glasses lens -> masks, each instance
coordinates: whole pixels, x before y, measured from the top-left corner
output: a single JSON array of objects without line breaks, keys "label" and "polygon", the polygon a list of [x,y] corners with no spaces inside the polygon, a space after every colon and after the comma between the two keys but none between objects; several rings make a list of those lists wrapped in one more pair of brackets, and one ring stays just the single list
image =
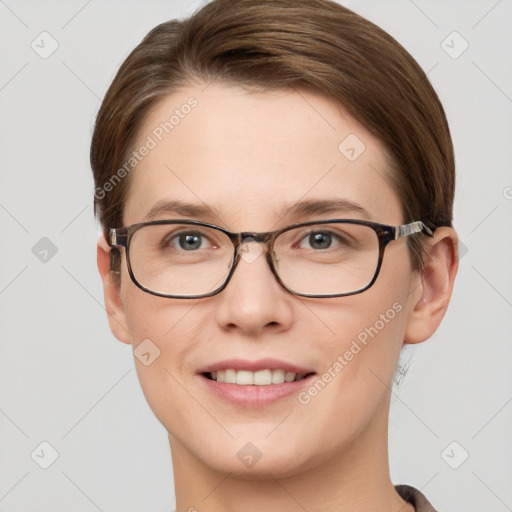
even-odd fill
[{"label": "glasses lens", "polygon": [[284,232],[275,240],[274,249],[276,270],[282,282],[291,290],[297,293],[309,295],[334,295],[354,292],[365,288],[374,277],[379,262],[379,240],[375,231],[368,226],[345,223],[325,223],[294,228]]},{"label": "glasses lens", "polygon": [[129,258],[132,272],[137,282],[143,287],[151,291],[167,295],[190,296],[207,294],[219,288],[227,278],[233,259],[233,246],[229,238],[221,231],[207,227],[185,224],[145,225],[134,233],[130,242]]}]

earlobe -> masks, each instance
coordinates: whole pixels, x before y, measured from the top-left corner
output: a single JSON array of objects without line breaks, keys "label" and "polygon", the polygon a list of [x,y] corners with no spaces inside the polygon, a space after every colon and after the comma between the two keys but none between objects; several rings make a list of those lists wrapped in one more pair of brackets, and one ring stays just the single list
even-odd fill
[{"label": "earlobe", "polygon": [[434,236],[426,246],[425,265],[419,276],[420,282],[416,285],[418,289],[411,289],[411,295],[418,297],[409,314],[403,343],[413,344],[423,342],[432,336],[440,324],[446,312],[452,293],[455,278],[458,268],[458,238],[454,229],[449,227],[441,227],[435,230]]},{"label": "earlobe", "polygon": [[105,306],[110,327],[113,334],[120,341],[127,344],[131,344],[130,338],[123,306],[120,293],[120,285],[114,282],[110,269],[110,249],[103,234],[101,234],[98,240],[97,249],[97,265],[103,284],[104,298]]}]

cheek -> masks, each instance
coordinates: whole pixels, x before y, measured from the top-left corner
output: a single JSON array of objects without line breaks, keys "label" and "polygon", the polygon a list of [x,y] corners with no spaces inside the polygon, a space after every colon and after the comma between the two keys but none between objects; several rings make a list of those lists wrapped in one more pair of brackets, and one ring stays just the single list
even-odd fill
[{"label": "cheek", "polygon": [[[349,298],[329,315],[323,316],[330,325],[331,335],[321,343],[325,368],[323,381],[329,382],[337,380],[351,383],[350,387],[356,389],[374,373],[387,382],[393,373],[401,349],[406,322],[405,294],[391,293],[373,293],[371,289],[363,294]],[[318,316],[322,315],[318,310]]]},{"label": "cheek", "polygon": [[[124,295],[124,307],[133,347],[135,365],[142,390],[150,408],[172,434],[174,425],[179,425],[184,422],[193,404],[187,391],[184,377],[193,369],[186,367],[187,356],[197,342],[196,330],[199,324],[194,301],[175,301],[150,295],[134,286],[127,286]],[[199,411],[193,411],[197,415]]]},{"label": "cheek", "polygon": [[[194,326],[200,321],[196,308],[198,300],[191,300],[169,299],[148,294],[129,281],[122,291],[123,308],[133,344],[136,345],[146,338],[153,340],[165,356],[173,357],[182,350],[194,339]],[[129,276],[125,277],[130,280]]]},{"label": "cheek", "polygon": [[329,342],[323,344],[324,370],[310,387],[303,390],[298,397],[297,423],[303,422],[307,425],[314,417],[316,427],[322,431],[321,437],[322,441],[317,448],[319,453],[341,444],[348,443],[366,428],[379,411],[387,415],[387,401],[401,347],[405,325],[405,308],[397,297],[361,297],[356,300],[354,296],[349,305],[339,305],[338,322],[332,325],[336,332]]},{"label": "cheek", "polygon": [[121,299],[133,345],[136,346],[145,338],[159,338],[170,328],[165,326],[173,320],[167,315],[162,315],[162,309],[168,299],[158,297],[147,293],[142,290],[132,281],[128,271],[126,262],[123,258],[121,277]]},{"label": "cheek", "polygon": [[363,403],[371,409],[382,395],[389,392],[403,342],[410,302],[410,291],[413,275],[407,268],[407,260],[395,258],[390,250],[388,263],[384,263],[378,279],[370,289],[358,295],[343,298],[328,307],[322,303],[313,309],[317,316],[323,319],[332,333],[321,342],[325,368],[317,387],[304,395],[304,401],[315,398],[321,392],[324,396],[324,400],[333,401],[331,409],[335,415],[340,411],[353,410]]},{"label": "cheek", "polygon": [[407,256],[404,250],[393,250],[396,249],[388,245],[379,276],[373,286],[363,293],[338,299],[333,303],[323,303],[314,306],[318,317],[323,319],[331,332],[324,345],[325,352],[335,356],[344,355],[343,360],[355,367],[363,365],[368,368],[370,364],[375,366],[388,365],[397,357],[402,345],[411,298],[410,293],[414,276],[410,270]]}]

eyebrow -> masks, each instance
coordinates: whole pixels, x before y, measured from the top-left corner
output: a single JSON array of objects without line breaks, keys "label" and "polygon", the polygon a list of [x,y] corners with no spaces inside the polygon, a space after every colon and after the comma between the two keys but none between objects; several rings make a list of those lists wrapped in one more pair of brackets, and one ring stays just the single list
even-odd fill
[{"label": "eyebrow", "polygon": [[[318,215],[336,213],[340,214],[351,213],[357,213],[367,219],[371,218],[370,213],[362,206],[354,202],[341,198],[334,199],[310,200],[298,201],[291,204],[287,204],[277,213],[282,218],[287,217],[300,218]],[[196,204],[184,202],[180,200],[161,200],[150,209],[146,215],[146,220],[153,220],[163,215],[175,214],[187,217],[220,217],[219,209],[213,207],[205,204]]]},{"label": "eyebrow", "polygon": [[362,206],[354,202],[341,198],[336,198],[334,199],[311,200],[299,201],[290,205],[286,205],[281,209],[280,214],[282,217],[288,216],[301,218],[310,216],[334,213],[357,213],[370,220],[371,216],[370,213]]},{"label": "eyebrow", "polygon": [[205,204],[197,204],[187,203],[180,200],[161,200],[154,205],[146,214],[146,219],[153,220],[158,217],[165,214],[175,214],[187,217],[213,217],[211,216],[219,217],[219,210]]}]

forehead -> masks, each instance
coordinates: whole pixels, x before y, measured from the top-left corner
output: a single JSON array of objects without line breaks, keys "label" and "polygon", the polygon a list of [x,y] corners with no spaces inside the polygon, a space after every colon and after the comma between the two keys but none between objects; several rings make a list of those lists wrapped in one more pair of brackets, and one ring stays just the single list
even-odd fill
[{"label": "forehead", "polygon": [[158,203],[164,201],[179,201],[210,206],[216,213],[215,218],[204,219],[237,230],[264,230],[282,220],[284,208],[303,200],[343,199],[360,205],[367,210],[371,219],[386,223],[399,223],[401,216],[400,200],[390,186],[385,149],[379,140],[335,103],[318,94],[299,90],[257,91],[219,84],[188,87],[165,98],[149,114],[139,132],[134,148],[140,159],[131,172],[124,217],[125,225],[144,221],[148,212]]}]

